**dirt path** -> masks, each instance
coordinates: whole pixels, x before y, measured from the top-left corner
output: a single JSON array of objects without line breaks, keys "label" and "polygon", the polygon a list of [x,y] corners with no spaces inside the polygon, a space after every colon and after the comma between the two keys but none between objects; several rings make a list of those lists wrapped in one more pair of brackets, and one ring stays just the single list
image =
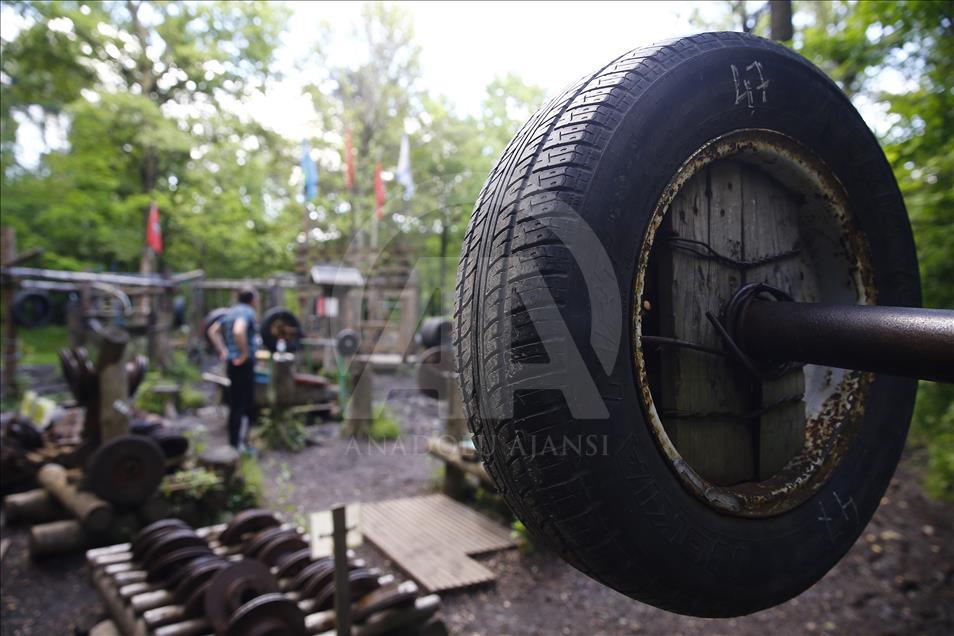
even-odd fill
[{"label": "dirt path", "polygon": [[[782,606],[743,618],[727,620],[699,620],[671,614],[634,601],[596,583],[545,551],[510,551],[483,560],[499,576],[495,587],[445,596],[442,612],[453,634],[496,636],[510,634],[656,634],[670,636],[678,634],[787,635],[794,634],[951,635],[954,629],[954,506],[928,501],[917,484],[918,457],[909,453],[904,459],[876,516],[850,554],[812,589]],[[336,502],[369,501],[433,492],[440,466],[423,452],[424,439],[440,430],[436,403],[412,392],[413,382],[407,375],[383,376],[376,383],[376,400],[388,399],[403,425],[402,438],[386,445],[356,444],[340,439],[334,423],[311,429],[321,444],[299,453],[266,453],[261,460],[272,506],[297,508],[304,513],[322,509]],[[2,634],[69,634],[76,619],[98,611],[99,601],[86,581],[81,557],[35,566],[26,560],[24,531],[3,531],[13,540],[2,566]],[[221,440],[221,424],[214,414],[206,422],[212,437]],[[383,556],[365,547],[366,556],[376,565],[389,567]]]}]

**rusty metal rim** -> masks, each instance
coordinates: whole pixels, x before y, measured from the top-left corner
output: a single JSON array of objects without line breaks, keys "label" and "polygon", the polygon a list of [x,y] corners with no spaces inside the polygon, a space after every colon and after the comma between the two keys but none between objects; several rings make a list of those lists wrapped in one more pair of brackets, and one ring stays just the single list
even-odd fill
[{"label": "rusty metal rim", "polygon": [[820,403],[817,415],[806,418],[806,445],[777,474],[764,481],[728,486],[715,485],[702,478],[683,458],[666,432],[654,402],[641,346],[642,324],[641,308],[646,276],[655,236],[672,201],[689,179],[714,162],[725,159],[759,159],[795,172],[803,185],[811,188],[825,211],[837,222],[850,276],[857,296],[854,302],[875,305],[876,295],[867,243],[854,222],[844,187],[822,160],[796,141],[778,132],[764,129],[739,129],[709,141],[693,153],[683,164],[663,191],[650,218],[640,250],[633,287],[632,326],[632,347],[639,391],[646,420],[660,449],[684,487],[703,503],[720,512],[742,517],[768,517],[788,511],[805,501],[823,485],[851,442],[864,415],[864,402],[874,376],[868,373],[841,371]]}]

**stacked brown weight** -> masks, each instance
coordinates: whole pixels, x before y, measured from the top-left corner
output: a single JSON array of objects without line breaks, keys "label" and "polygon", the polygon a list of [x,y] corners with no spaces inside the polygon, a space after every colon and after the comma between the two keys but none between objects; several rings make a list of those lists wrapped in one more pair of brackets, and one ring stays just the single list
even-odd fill
[{"label": "stacked brown weight", "polygon": [[[165,519],[143,529],[133,542],[89,551],[86,556],[93,578],[118,628],[123,634],[154,634],[158,636],[190,636],[204,634],[255,636],[320,634],[334,629],[334,564],[331,558],[313,559],[306,537],[294,526],[283,524],[272,511],[254,509],[238,514],[228,525],[194,530],[178,519]],[[397,583],[393,577],[366,567],[362,560],[349,559],[349,585],[355,634],[370,636],[380,634],[447,634],[442,622],[434,616],[441,602],[436,595],[422,596],[414,582]]]}]

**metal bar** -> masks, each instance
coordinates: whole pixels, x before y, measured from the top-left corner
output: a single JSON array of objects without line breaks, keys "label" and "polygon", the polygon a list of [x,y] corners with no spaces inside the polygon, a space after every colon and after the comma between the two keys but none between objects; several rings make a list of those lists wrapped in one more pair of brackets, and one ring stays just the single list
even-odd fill
[{"label": "metal bar", "polygon": [[754,297],[741,311],[735,326],[735,338],[744,352],[756,359],[768,361],[792,361],[954,383],[954,311],[950,310],[862,305],[836,305],[763,300]]}]

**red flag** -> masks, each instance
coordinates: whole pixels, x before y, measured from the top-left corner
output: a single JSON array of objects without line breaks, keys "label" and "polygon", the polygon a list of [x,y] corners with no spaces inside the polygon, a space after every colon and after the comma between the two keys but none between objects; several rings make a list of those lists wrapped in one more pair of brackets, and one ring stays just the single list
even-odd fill
[{"label": "red flag", "polygon": [[159,215],[159,211],[157,203],[153,201],[150,206],[148,217],[146,237],[147,245],[153,249],[157,253],[163,252],[163,245]]},{"label": "red flag", "polygon": [[355,178],[354,155],[352,141],[351,130],[347,129],[345,133],[345,156],[346,168],[345,181],[346,187],[351,191],[354,187]]},{"label": "red flag", "polygon": [[383,218],[383,209],[385,202],[385,189],[383,181],[381,177],[381,165],[379,160],[375,167],[374,183],[375,193],[375,199],[376,207],[375,212],[376,216],[379,220]]}]

